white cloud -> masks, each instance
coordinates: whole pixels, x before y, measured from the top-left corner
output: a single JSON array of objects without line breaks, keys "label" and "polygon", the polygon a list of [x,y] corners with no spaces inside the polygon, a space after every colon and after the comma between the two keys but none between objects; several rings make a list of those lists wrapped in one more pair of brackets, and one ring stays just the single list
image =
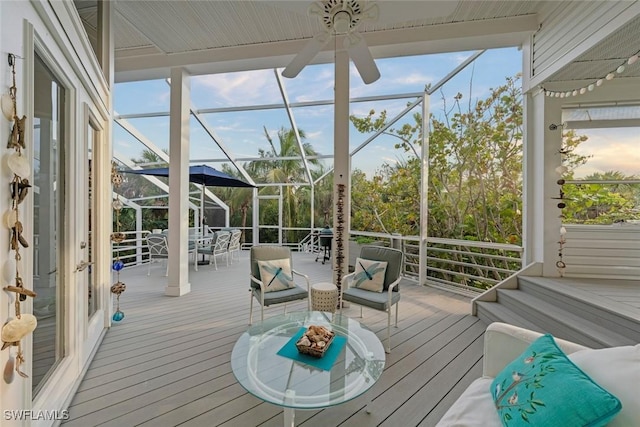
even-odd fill
[{"label": "white cloud", "polygon": [[432,76],[420,73],[415,72],[409,74],[397,76],[389,80],[393,83],[400,85],[418,85],[416,84],[426,85],[435,81],[435,78]]},{"label": "white cloud", "polygon": [[[259,70],[255,71],[208,75],[193,77],[194,86],[197,91],[198,86],[203,86],[203,90],[211,90],[212,99],[218,97],[233,105],[244,105],[254,103],[273,103],[275,99],[281,99],[272,70]],[[207,106],[199,106],[203,108]]]},{"label": "white cloud", "polygon": [[315,131],[317,132],[312,132],[306,133],[306,136],[308,140],[313,140],[317,139],[324,138],[324,133],[321,131]]},{"label": "white cloud", "polygon": [[454,54],[451,56],[451,60],[456,66],[462,63],[469,58],[470,55],[468,54]]},{"label": "white cloud", "polygon": [[385,156],[381,158],[382,163],[395,164],[399,163],[399,161],[397,158],[393,158]]},{"label": "white cloud", "polygon": [[604,129],[578,130],[577,134],[585,134],[590,138],[578,147],[576,153],[592,156],[585,165],[576,170],[576,177],[583,177],[593,173],[602,173],[610,171],[619,171],[627,175],[640,175],[640,151],[639,144],[637,140],[637,128],[618,128],[616,129]]}]

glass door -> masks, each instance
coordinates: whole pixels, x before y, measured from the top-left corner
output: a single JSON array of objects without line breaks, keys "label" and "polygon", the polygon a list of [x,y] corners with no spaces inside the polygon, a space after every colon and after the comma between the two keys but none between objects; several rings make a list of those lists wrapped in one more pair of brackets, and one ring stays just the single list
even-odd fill
[{"label": "glass door", "polygon": [[88,200],[88,207],[86,217],[86,221],[88,232],[87,240],[80,243],[80,247],[85,246],[86,250],[87,272],[87,292],[86,296],[87,300],[87,322],[97,310],[100,302],[96,284],[95,271],[93,267],[95,246],[94,232],[96,225],[95,190],[94,186],[96,182],[95,171],[93,164],[93,155],[96,142],[100,140],[100,132],[90,120],[87,127],[87,142],[85,162],[87,169],[87,173],[86,200]]},{"label": "glass door", "polygon": [[33,283],[37,296],[34,300],[34,313],[38,321],[38,326],[33,334],[33,357],[32,386],[34,397],[65,354],[64,342],[65,294],[64,260],[65,234],[62,227],[64,212],[65,188],[65,99],[66,91],[40,57],[36,55],[34,66],[34,144],[33,177],[34,202],[33,223],[34,236],[33,249],[34,260]]}]

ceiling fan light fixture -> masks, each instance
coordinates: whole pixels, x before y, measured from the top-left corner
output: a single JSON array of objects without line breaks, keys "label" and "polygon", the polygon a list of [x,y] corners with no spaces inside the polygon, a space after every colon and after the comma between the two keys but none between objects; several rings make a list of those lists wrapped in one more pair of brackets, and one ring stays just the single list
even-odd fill
[{"label": "ceiling fan light fixture", "polygon": [[333,28],[336,34],[347,34],[350,29],[351,20],[351,16],[348,12],[343,10],[336,13],[333,18]]}]

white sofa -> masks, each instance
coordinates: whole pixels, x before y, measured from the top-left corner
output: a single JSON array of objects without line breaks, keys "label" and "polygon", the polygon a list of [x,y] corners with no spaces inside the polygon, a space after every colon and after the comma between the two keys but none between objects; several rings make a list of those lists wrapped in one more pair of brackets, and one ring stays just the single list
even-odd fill
[{"label": "white sofa", "polygon": [[[543,334],[503,323],[492,323],[488,327],[484,337],[483,376],[475,380],[452,406],[438,423],[436,427],[489,427],[502,426],[489,389],[494,378],[507,365],[524,351],[528,345]],[[575,365],[582,369],[594,381],[618,398],[622,404],[622,409],[607,426],[613,427],[627,427],[640,426],[640,345],[609,348],[595,350],[567,341],[556,339],[558,345]]]}]

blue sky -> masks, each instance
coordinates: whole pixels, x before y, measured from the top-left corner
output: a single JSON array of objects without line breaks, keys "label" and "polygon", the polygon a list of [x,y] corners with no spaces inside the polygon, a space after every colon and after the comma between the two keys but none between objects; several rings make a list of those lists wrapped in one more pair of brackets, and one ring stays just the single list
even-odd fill
[{"label": "blue sky", "polygon": [[[422,92],[426,84],[435,84],[474,52],[450,53],[375,60],[381,72],[381,79],[366,86],[351,64],[350,90],[351,97],[357,97]],[[218,108],[282,103],[274,71],[263,70],[191,77],[192,101],[195,109]],[[202,115],[207,124],[234,155],[239,158],[256,156],[259,149],[269,149],[263,127],[267,129],[273,140],[277,139],[276,132],[282,127],[291,128],[285,109],[206,114]],[[514,48],[489,50],[449,82],[431,98],[431,113],[437,116],[442,114],[442,95],[450,102],[456,93],[461,92],[467,101],[485,98],[491,89],[504,83],[506,78],[521,72],[522,59],[520,50]],[[604,132],[590,131],[592,140],[583,147],[597,154],[584,173],[616,169],[629,173],[638,173],[639,155],[636,139],[626,130]],[[165,112],[169,110],[169,85],[163,80],[116,84],[114,101],[115,109],[118,114]],[[309,65],[294,79],[282,78],[290,102],[329,100],[333,98],[334,64]],[[297,125],[307,134],[307,139],[320,154],[333,154],[333,106],[295,107],[294,112]],[[383,136],[375,140],[353,158],[352,165],[371,174],[385,162],[394,162],[406,155],[394,148],[395,138]],[[129,119],[129,122],[161,148],[169,148],[169,117]],[[191,138],[191,159],[219,159],[225,156],[194,119],[192,119]],[[389,118],[393,117],[414,99],[403,99],[351,104],[351,113],[362,117],[372,109],[378,111],[387,110]],[[128,158],[138,157],[143,147],[119,127],[114,126],[114,151]],[[350,144],[352,149],[360,145],[368,136],[351,129]],[[398,127],[410,119],[410,114],[394,126]],[[332,167],[332,159],[323,161],[327,167]],[[214,167],[220,168],[222,163],[210,163]]]},{"label": "blue sky", "polygon": [[[367,86],[362,81],[351,64],[350,89],[351,97],[357,97],[422,92],[427,84],[435,84],[474,52],[451,53],[375,60],[381,72],[381,79]],[[191,77],[192,102],[196,109],[217,108],[282,103],[274,71],[263,70]],[[202,117],[224,144],[239,158],[256,156],[259,148],[268,149],[263,125],[274,139],[280,127],[291,128],[285,109],[225,113],[206,114]],[[505,78],[521,71],[521,52],[515,48],[489,50],[442,88],[444,95],[449,101],[458,92],[476,99],[485,97],[492,88],[504,83]],[[114,102],[116,113],[123,114],[169,111],[169,87],[163,79],[153,81],[123,83],[116,85]],[[329,100],[333,99],[334,64],[309,65],[294,79],[282,78],[290,102]],[[320,154],[333,154],[333,106],[327,105],[293,109],[297,126],[306,132],[307,139]],[[394,141],[392,137],[379,137],[353,158],[352,165],[371,173],[385,161],[392,162],[404,155],[393,147]],[[141,132],[161,148],[168,148],[169,117],[157,117],[128,120]],[[192,119],[191,138],[191,159],[208,159],[225,157],[202,128]],[[405,108],[406,104],[416,98],[352,104],[351,113],[364,117],[372,108],[378,111],[387,110],[388,117],[393,117]],[[136,141],[116,125],[114,131],[114,150],[128,158],[137,157],[142,148]],[[358,146],[368,137],[352,129],[350,136],[350,145],[352,149]],[[436,92],[431,100],[432,114],[440,114],[442,107],[441,94]],[[331,168],[333,160],[326,160],[325,165]],[[401,126],[406,120],[402,119],[396,126]],[[220,168],[220,162],[211,166]]]}]

